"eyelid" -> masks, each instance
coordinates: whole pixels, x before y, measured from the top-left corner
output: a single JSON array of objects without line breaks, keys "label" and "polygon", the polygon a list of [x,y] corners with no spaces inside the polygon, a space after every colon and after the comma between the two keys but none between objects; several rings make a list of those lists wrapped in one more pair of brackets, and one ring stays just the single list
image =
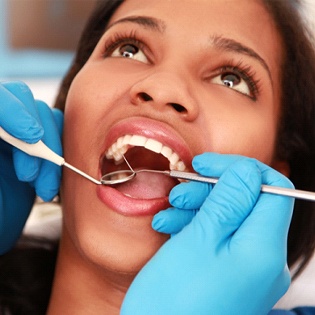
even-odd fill
[{"label": "eyelid", "polygon": [[151,52],[147,45],[144,42],[136,33],[135,31],[129,31],[128,33],[116,32],[115,33],[110,35],[105,42],[103,55],[106,59],[106,57],[110,57],[111,53],[120,46],[124,44],[132,44],[136,45],[139,49],[143,51],[149,62],[151,62],[151,57],[150,59]]},{"label": "eyelid", "polygon": [[252,95],[248,95],[236,90],[234,90],[238,92],[253,99],[255,101],[259,95],[260,91],[260,80],[256,78],[256,73],[252,67],[253,66],[243,64],[243,62],[240,62],[236,63],[232,61],[228,62],[230,63],[227,63],[223,66],[219,67],[211,77],[213,78],[214,77],[218,75],[221,75],[228,72],[234,73],[240,77],[240,78],[246,82]]}]

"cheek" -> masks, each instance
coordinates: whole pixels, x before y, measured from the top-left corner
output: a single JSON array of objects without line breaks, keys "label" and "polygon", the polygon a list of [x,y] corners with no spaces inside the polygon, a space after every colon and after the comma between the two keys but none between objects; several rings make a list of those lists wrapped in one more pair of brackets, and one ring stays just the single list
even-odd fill
[{"label": "cheek", "polygon": [[116,68],[103,60],[102,61],[96,62],[91,61],[86,64],[78,74],[73,81],[70,88],[67,99],[65,115],[65,123],[73,124],[74,127],[79,123],[83,125],[85,129],[93,130],[94,125],[106,122],[106,118],[113,110],[114,106],[117,101],[120,101],[127,104],[128,100],[128,93],[132,80],[131,78],[126,75],[122,76],[122,71],[118,72]]},{"label": "cheek", "polygon": [[107,60],[89,60],[77,75],[71,85],[71,89],[76,95],[78,100],[82,103],[86,103],[95,108],[102,106],[102,109],[106,109],[106,104],[109,104],[123,94],[130,85],[130,84],[134,78],[134,72],[129,69],[130,75],[126,72],[126,68],[118,62]]},{"label": "cheek", "polygon": [[74,155],[80,153],[80,149],[82,151],[80,155],[90,152],[90,147],[93,142],[93,137],[97,122],[97,119],[100,115],[99,110],[101,106],[97,106],[97,100],[98,96],[92,82],[84,74],[79,73],[72,83],[67,98],[64,115],[64,146],[65,158],[70,162],[69,158],[74,159]]},{"label": "cheek", "polygon": [[85,76],[79,74],[74,80],[71,85],[67,98],[65,110],[65,123],[71,124],[72,127],[78,127],[75,123],[81,123],[85,122],[84,127],[85,128],[89,126],[89,121],[97,114],[96,112],[97,106],[93,105],[97,99],[96,88],[89,80],[85,79]]},{"label": "cheek", "polygon": [[274,115],[270,112],[266,111],[250,110],[228,110],[218,109],[212,113],[208,111],[204,116],[203,121],[203,125],[205,125],[203,138],[205,139],[204,146],[200,151],[210,151],[228,154],[237,154],[255,158],[269,165],[273,158],[276,135],[276,124]]}]

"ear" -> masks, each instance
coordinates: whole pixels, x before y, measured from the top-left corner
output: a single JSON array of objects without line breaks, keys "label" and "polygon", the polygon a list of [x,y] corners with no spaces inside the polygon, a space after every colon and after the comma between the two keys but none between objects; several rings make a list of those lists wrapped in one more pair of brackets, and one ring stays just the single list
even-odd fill
[{"label": "ear", "polygon": [[283,174],[284,176],[289,177],[290,173],[290,167],[288,162],[287,161],[279,160],[274,160],[271,165],[274,169]]}]

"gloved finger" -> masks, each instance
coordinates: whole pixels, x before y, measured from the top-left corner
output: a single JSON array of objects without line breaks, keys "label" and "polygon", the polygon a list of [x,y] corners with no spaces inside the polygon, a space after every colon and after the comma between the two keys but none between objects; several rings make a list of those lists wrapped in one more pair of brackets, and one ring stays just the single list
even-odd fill
[{"label": "gloved finger", "polygon": [[[169,199],[172,206],[179,208],[186,209],[199,209],[203,203],[205,199],[211,191],[213,185],[209,184],[202,183],[196,182],[191,182],[187,183],[182,183],[174,187],[170,193]],[[214,153],[204,153],[201,155],[195,156],[192,163],[195,171],[205,176],[209,176],[220,177],[223,172],[231,165],[237,161],[243,158],[243,157],[235,155],[225,155]]]},{"label": "gloved finger", "polygon": [[35,143],[42,138],[44,131],[38,120],[38,115],[34,106],[34,101],[33,96],[29,88],[23,82],[5,82],[0,84],[0,93],[1,97],[0,102],[0,125],[11,135],[29,143]]},{"label": "gloved finger", "polygon": [[192,163],[194,170],[200,174],[205,176],[216,177],[220,177],[225,170],[236,162],[243,159],[245,157],[238,155],[228,155],[208,152],[194,157]]},{"label": "gloved finger", "polygon": [[[234,241],[238,242],[240,236],[243,240],[245,235],[248,240],[246,245],[250,246],[256,243],[255,248],[260,243],[260,251],[264,251],[261,247],[265,245],[270,248],[270,244],[272,244],[274,248],[286,248],[287,235],[292,216],[294,203],[294,199],[290,197],[286,197],[267,193],[261,193],[252,212],[245,221],[241,228],[237,232],[234,237]],[[262,182],[267,185],[289,188],[293,188],[293,184],[284,176],[271,168],[259,162],[256,162],[262,173]]]},{"label": "gloved finger", "polygon": [[[41,197],[45,201],[51,200],[59,191],[61,176],[61,167],[51,162],[46,160],[42,160],[39,174],[35,180],[34,185],[37,195]],[[58,155],[62,156],[62,150],[61,141],[59,133],[59,129],[55,121],[55,117],[53,113],[49,107],[44,102],[40,101],[36,101],[41,122],[44,127],[45,133],[43,138],[43,142]]]},{"label": "gloved finger", "polygon": [[174,208],[171,208],[161,211],[154,216],[152,223],[152,228],[157,231],[161,233],[172,234],[176,234],[182,230],[187,224],[189,224],[197,212],[197,210],[186,210]]},{"label": "gloved finger", "polygon": [[32,182],[38,175],[41,163],[41,160],[38,158],[36,158],[25,153],[16,148],[13,148],[13,160],[16,174],[19,180],[25,182]]},{"label": "gloved finger", "polygon": [[[233,155],[225,155],[213,153],[205,153],[195,157],[193,161],[193,165],[195,170],[207,176],[213,176],[218,177],[231,165],[237,161],[243,159],[243,156]],[[284,187],[292,188],[293,186],[288,179],[268,166],[256,160],[257,165],[262,173],[262,180],[263,184]],[[266,203],[265,199],[268,197],[268,194],[262,194],[260,198],[262,205]],[[291,203],[290,198],[285,198],[285,200]],[[283,206],[286,208],[290,209],[290,206]],[[275,207],[270,206],[269,209],[273,209]],[[281,223],[283,218],[280,218]],[[283,200],[280,196],[280,200]]]},{"label": "gloved finger", "polygon": [[197,225],[206,233],[208,241],[214,244],[220,245],[221,241],[229,239],[241,225],[254,207],[260,193],[261,183],[261,174],[259,169],[255,160],[247,158],[242,158],[233,164],[223,173],[218,182],[214,187],[211,193],[206,199],[200,210],[191,223],[193,227]]},{"label": "gloved finger", "polygon": [[212,189],[212,185],[210,184],[196,182],[188,182],[182,183],[174,187],[171,191],[169,196],[169,200],[172,206],[182,209],[199,209]]},{"label": "gloved finger", "polygon": [[[27,85],[21,82],[11,82],[2,84],[9,94],[5,101],[8,100],[5,107],[11,107],[5,111],[8,117],[10,116],[6,122],[11,128],[6,129],[6,124],[4,127],[8,132],[24,141],[31,143],[35,143],[42,138],[44,131],[40,123],[39,115],[38,114],[32,92],[30,90]],[[39,159],[31,156],[13,147],[13,159],[17,177],[22,181],[32,181],[37,177],[41,163]],[[20,123],[23,126],[31,120],[35,125],[37,131],[34,136],[33,127],[26,127],[21,129]]]},{"label": "gloved finger", "polygon": [[[276,296],[282,296],[286,291],[290,284],[290,274],[287,265],[287,237],[293,210],[293,198],[281,196],[265,193],[261,193],[254,208],[241,226],[232,237],[229,246],[229,250],[240,255],[246,255],[247,259],[247,263],[252,273],[264,275],[273,274],[277,276],[273,284],[273,290],[274,294],[277,292]],[[259,162],[256,162],[262,173],[262,183],[269,185],[274,185],[282,187],[292,188],[293,186],[289,180],[271,168]],[[268,285],[268,282],[262,281],[263,286]],[[252,255],[247,255],[249,247]],[[257,257],[259,257],[259,264],[257,264]]]}]

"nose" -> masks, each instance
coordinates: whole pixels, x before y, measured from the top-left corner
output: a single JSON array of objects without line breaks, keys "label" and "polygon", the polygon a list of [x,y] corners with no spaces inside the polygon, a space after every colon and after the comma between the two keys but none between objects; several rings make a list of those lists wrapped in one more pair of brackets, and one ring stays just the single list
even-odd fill
[{"label": "nose", "polygon": [[191,90],[191,88],[185,78],[170,72],[160,71],[155,71],[155,72],[146,76],[138,81],[131,87],[130,92],[131,101],[133,105],[141,106],[142,105],[149,105],[154,106],[154,109],[168,113],[175,113],[188,121],[192,121],[198,117],[198,107],[196,99],[195,99]]}]

